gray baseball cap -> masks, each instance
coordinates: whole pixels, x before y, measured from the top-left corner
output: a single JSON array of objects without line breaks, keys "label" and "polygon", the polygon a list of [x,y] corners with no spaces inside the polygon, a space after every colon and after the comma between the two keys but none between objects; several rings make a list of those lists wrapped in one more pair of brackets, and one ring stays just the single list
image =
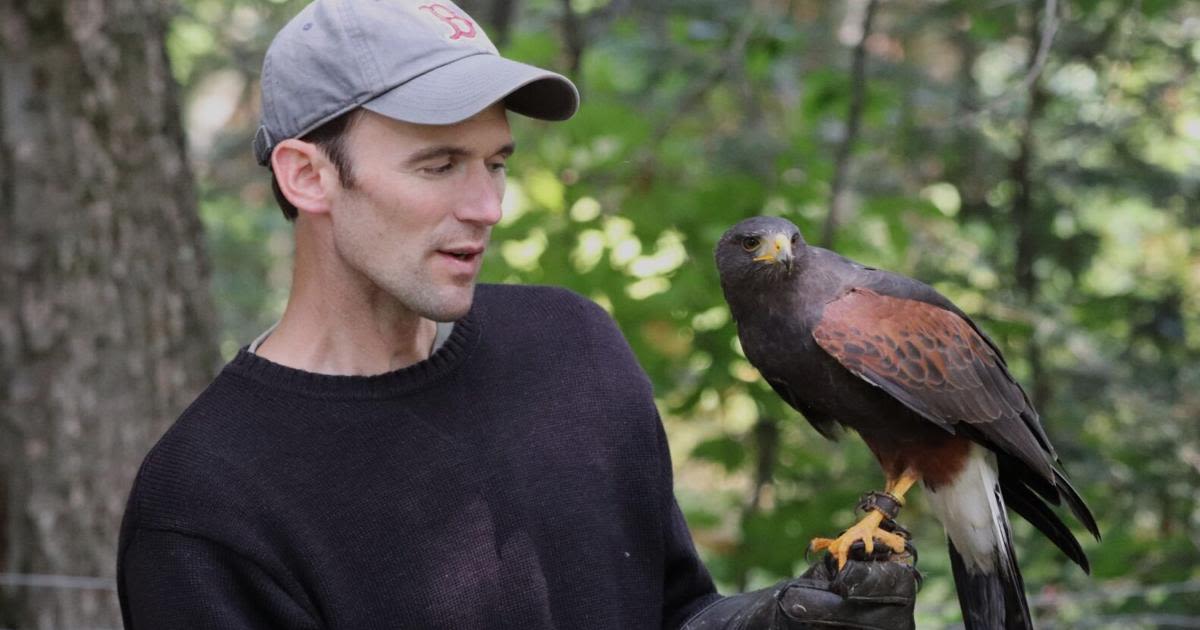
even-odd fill
[{"label": "gray baseball cap", "polygon": [[283,139],[299,137],[358,106],[394,119],[419,124],[452,124],[467,119],[502,99],[508,110],[542,120],[567,120],[578,109],[579,93],[570,80],[558,74],[501,57],[480,26],[450,0],[317,0],[308,5],[277,34],[266,53],[261,79],[263,119],[252,144],[259,164],[268,165],[273,148]]}]

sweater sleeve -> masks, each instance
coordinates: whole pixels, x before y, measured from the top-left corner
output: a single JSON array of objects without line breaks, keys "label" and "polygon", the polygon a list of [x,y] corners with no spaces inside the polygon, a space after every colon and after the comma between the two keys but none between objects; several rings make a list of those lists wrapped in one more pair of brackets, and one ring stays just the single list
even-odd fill
[{"label": "sweater sleeve", "polygon": [[673,492],[673,476],[670,456],[665,433],[659,419],[658,429],[659,459],[664,480],[663,495],[664,499],[663,514],[664,565],[663,628],[678,628],[697,612],[719,598],[709,573],[697,553],[687,524]]},{"label": "sweater sleeve", "polygon": [[603,349],[595,354],[605,359],[594,368],[601,374],[622,374],[624,379],[621,391],[630,408],[636,410],[632,415],[646,423],[638,425],[638,433],[655,442],[646,452],[654,454],[651,472],[656,493],[663,554],[662,626],[666,629],[678,628],[697,612],[719,598],[709,573],[698,555],[685,519],[674,495],[672,464],[664,427],[654,401],[652,385],[615,321],[599,305],[575,295],[572,300],[583,307],[586,319],[589,323],[596,348]]},{"label": "sweater sleeve", "polygon": [[123,551],[119,568],[119,597],[126,630],[152,630],[161,628],[230,630],[291,629],[320,629],[320,624],[288,595],[272,577],[256,564],[220,544],[198,537],[177,532],[153,529],[134,529]]}]

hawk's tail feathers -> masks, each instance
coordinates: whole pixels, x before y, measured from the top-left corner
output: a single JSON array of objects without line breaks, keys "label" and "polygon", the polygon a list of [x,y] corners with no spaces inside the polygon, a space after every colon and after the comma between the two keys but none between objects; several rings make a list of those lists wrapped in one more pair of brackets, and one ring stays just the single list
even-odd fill
[{"label": "hawk's tail feathers", "polygon": [[1025,593],[1023,581],[1013,551],[1010,527],[1001,505],[999,529],[1003,531],[1001,544],[995,550],[994,562],[990,572],[968,569],[962,556],[951,541],[947,540],[955,584],[966,630],[1030,630],[1034,628]]},{"label": "hawk's tail feathers", "polygon": [[927,485],[927,500],[945,527],[957,593],[966,630],[1024,630],[1034,628],[1013,548],[1012,535],[994,453],[974,444],[963,468],[951,481],[934,488]]},{"label": "hawk's tail feathers", "polygon": [[1049,506],[1032,490],[1018,478],[1002,475],[1001,480],[1002,495],[1008,506],[1039,530],[1086,573],[1090,573],[1090,566],[1086,555],[1073,533]]}]

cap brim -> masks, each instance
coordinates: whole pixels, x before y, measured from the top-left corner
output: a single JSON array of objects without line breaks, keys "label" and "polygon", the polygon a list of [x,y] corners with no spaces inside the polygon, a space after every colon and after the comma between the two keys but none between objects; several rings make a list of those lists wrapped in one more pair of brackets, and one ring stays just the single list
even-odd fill
[{"label": "cap brim", "polygon": [[459,59],[418,76],[365,103],[362,107],[393,119],[419,124],[443,125],[456,123],[468,119],[493,104],[503,100],[507,109],[532,118],[555,121],[568,119],[577,111],[580,96],[572,82],[559,74],[490,54],[477,54]]}]

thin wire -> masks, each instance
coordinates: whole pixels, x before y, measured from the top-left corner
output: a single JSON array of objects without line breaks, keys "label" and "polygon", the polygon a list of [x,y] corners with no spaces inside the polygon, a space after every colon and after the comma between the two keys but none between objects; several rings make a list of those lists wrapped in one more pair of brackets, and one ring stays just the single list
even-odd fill
[{"label": "thin wire", "polygon": [[110,578],[43,574],[0,573],[0,585],[5,586],[86,590],[99,590],[116,591],[115,579]]},{"label": "thin wire", "polygon": [[1135,586],[1102,585],[1098,589],[1089,591],[1069,593],[1053,593],[1041,594],[1030,597],[1029,601],[1031,605],[1051,605],[1063,603],[1079,603],[1118,599],[1140,598],[1153,595],[1166,595],[1195,592],[1200,592],[1200,580],[1190,580],[1181,582]]},{"label": "thin wire", "polygon": [[[51,628],[48,630],[122,630],[119,628],[93,627],[73,627],[69,628]],[[21,630],[23,629],[5,628],[0,628],[0,630]]]},{"label": "thin wire", "polygon": [[[1028,597],[1029,604],[1034,607],[1055,606],[1066,604],[1093,604],[1108,600],[1142,598],[1149,596],[1170,595],[1195,592],[1200,592],[1200,579],[1187,581],[1139,586],[1120,586],[1112,583],[1100,584],[1095,590],[1047,594],[1039,594]],[[1091,627],[1100,622],[1107,623],[1112,620],[1131,621],[1135,616],[1144,621],[1147,616],[1155,613],[1131,613],[1128,615],[1092,616],[1081,619],[1072,619],[1069,623],[1089,622]],[[1179,628],[1200,628],[1200,617],[1177,616],[1168,626]],[[936,615],[948,615],[958,608],[955,602],[947,602],[933,608]],[[1064,622],[1055,623],[1053,619],[1048,620],[1043,618],[1038,625],[1046,628],[1061,627]],[[962,628],[961,624],[950,626],[952,628]]]},{"label": "thin wire", "polygon": [[1088,616],[1062,623],[1050,622],[1040,624],[1042,628],[1047,629],[1062,627],[1067,628],[1087,627],[1091,628],[1102,627],[1109,627],[1126,628],[1142,624],[1149,624],[1154,628],[1199,629],[1200,625],[1200,617],[1183,615],[1157,613],[1127,614],[1103,616]]},{"label": "thin wire", "polygon": [[[1067,603],[1085,603],[1119,599],[1126,599],[1200,592],[1200,580],[1190,580],[1181,582],[1134,586],[1102,585],[1094,590],[1075,592],[1040,594],[1029,597],[1029,603],[1033,606],[1049,606]],[[115,579],[109,578],[45,574],[0,573],[0,586],[81,590],[116,591]],[[1200,619],[1196,617],[1181,617],[1174,622],[1179,624],[1186,618],[1190,624]],[[1176,627],[1200,627],[1186,624]],[[1107,617],[1096,617],[1092,619],[1110,619]]]}]

